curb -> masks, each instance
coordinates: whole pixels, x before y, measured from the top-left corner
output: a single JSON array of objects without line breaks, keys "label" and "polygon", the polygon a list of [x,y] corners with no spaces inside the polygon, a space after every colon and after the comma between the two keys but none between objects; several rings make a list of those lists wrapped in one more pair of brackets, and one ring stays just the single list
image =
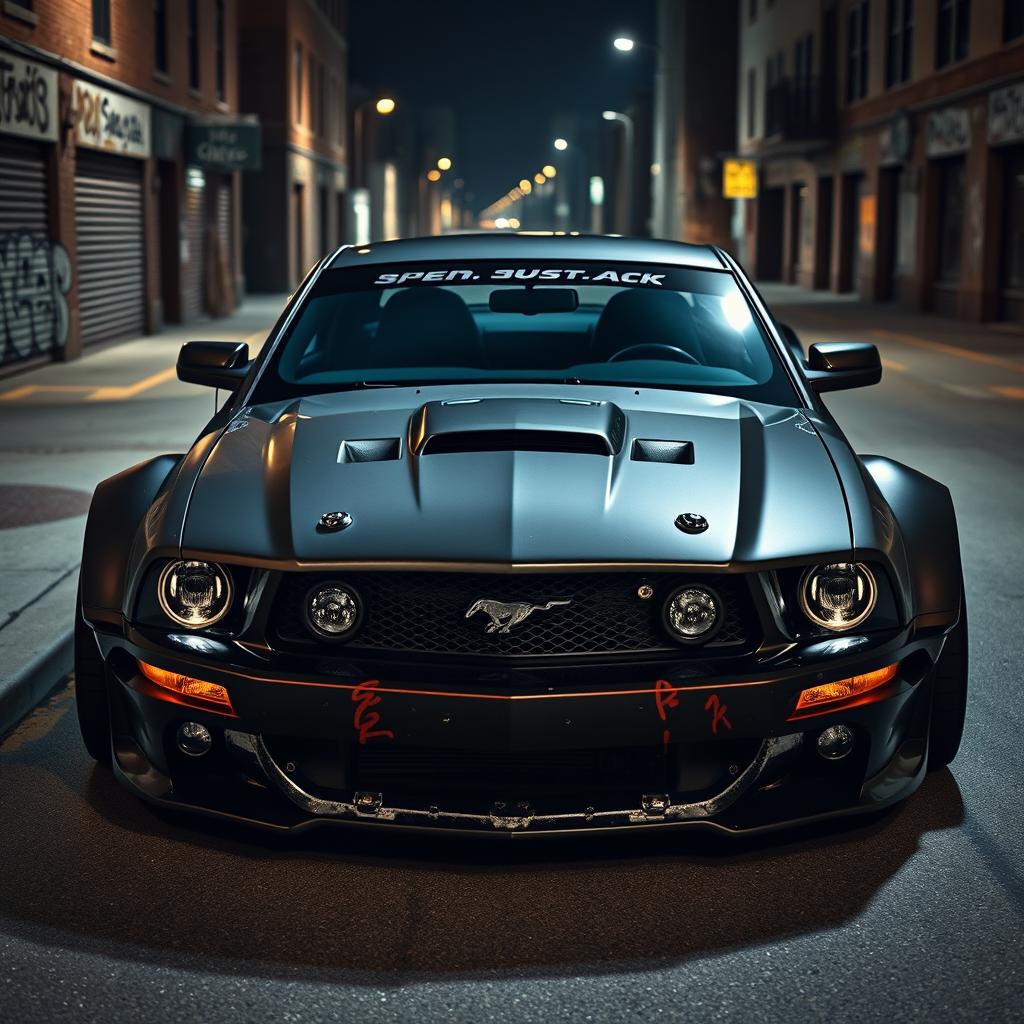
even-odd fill
[{"label": "curb", "polygon": [[0,737],[4,737],[41,701],[52,692],[73,667],[73,629],[68,629],[11,677],[0,680]]}]

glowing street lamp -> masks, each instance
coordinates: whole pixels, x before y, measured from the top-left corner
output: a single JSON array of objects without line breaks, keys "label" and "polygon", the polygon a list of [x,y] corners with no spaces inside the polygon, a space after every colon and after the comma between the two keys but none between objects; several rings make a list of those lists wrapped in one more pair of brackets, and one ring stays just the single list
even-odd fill
[{"label": "glowing street lamp", "polygon": [[556,150],[561,151],[565,151],[568,147],[568,143],[566,139],[560,137],[555,139],[554,140],[553,145]]},{"label": "glowing street lamp", "polygon": [[429,181],[433,182],[437,182],[441,177],[441,173],[437,168],[432,168],[427,172],[426,176]]},{"label": "glowing street lamp", "polygon": [[393,113],[396,107],[396,101],[390,97],[381,97],[376,101],[375,108],[378,114],[387,115]]},{"label": "glowing street lamp", "polygon": [[556,169],[552,164],[547,164],[542,168],[542,172],[546,177],[550,179],[555,177],[557,173]]},{"label": "glowing street lamp", "polygon": [[545,184],[546,177],[543,173],[539,172],[534,175],[534,182],[539,185]]},{"label": "glowing street lamp", "polygon": [[613,41],[613,46],[618,50],[622,52],[629,52],[633,50],[636,44],[634,39],[622,36],[624,37],[616,37]]},{"label": "glowing street lamp", "polygon": [[448,171],[452,166],[452,161],[450,157],[442,156],[437,161],[437,168],[441,171]]}]

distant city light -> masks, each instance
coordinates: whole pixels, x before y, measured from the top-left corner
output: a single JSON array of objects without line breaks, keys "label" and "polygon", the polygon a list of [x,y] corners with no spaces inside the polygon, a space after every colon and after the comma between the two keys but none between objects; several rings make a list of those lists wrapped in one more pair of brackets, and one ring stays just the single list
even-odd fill
[{"label": "distant city light", "polygon": [[542,168],[542,172],[548,179],[556,177],[557,172],[556,168],[552,164],[547,164]]},{"label": "distant city light", "polygon": [[509,228],[514,229],[518,229],[520,226],[520,219],[513,217],[508,219],[507,223]]},{"label": "distant city light", "polygon": [[509,220],[503,217],[499,217],[495,219],[494,224],[496,228],[503,229],[507,228],[509,225]]},{"label": "distant city light", "polygon": [[442,156],[437,161],[437,168],[443,171],[449,170],[452,166],[452,161],[450,157]]},{"label": "distant city light", "polygon": [[631,38],[627,37],[618,37],[614,39],[613,44],[616,49],[623,52],[629,52],[633,50],[636,42]]},{"label": "distant city light", "polygon": [[661,163],[655,162],[650,165],[650,172],[652,176],[656,176],[660,175],[661,171]]},{"label": "distant city light", "polygon": [[529,180],[524,178],[519,183],[519,187],[520,191],[524,194],[529,194],[532,190],[532,184]]},{"label": "distant city light", "polygon": [[460,178],[456,178],[453,183],[454,189],[462,189],[465,184],[464,179]]},{"label": "distant city light", "polygon": [[393,98],[387,97],[382,97],[376,101],[375,110],[382,115],[387,115],[393,112],[396,106],[396,102]]},{"label": "distant city light", "polygon": [[568,147],[568,141],[560,137],[555,139],[553,144],[555,149],[561,151],[565,151]]},{"label": "distant city light", "polygon": [[438,181],[441,177],[441,172],[436,169],[430,169],[427,173],[426,177],[429,181],[434,182]]},{"label": "distant city light", "polygon": [[589,180],[589,193],[591,204],[596,207],[603,206],[605,195],[604,181],[601,176],[592,176]]},{"label": "distant city light", "polygon": [[544,184],[546,180],[546,176],[542,173],[538,172],[538,173],[534,175],[534,182],[539,185]]}]

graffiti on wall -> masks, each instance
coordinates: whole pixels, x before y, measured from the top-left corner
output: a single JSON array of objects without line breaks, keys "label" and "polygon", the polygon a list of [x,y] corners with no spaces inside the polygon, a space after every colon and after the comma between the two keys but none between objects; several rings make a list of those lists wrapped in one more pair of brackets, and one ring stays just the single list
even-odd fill
[{"label": "graffiti on wall", "polygon": [[72,266],[66,250],[59,244],[27,231],[0,233],[0,364],[5,364],[48,353],[63,345],[67,337],[69,317],[67,295],[72,283]]}]

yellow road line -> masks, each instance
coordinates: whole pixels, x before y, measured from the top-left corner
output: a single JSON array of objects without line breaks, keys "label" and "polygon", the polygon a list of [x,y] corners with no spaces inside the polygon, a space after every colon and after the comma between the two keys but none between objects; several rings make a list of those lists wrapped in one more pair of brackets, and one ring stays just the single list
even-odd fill
[{"label": "yellow road line", "polygon": [[881,362],[884,368],[897,372],[905,372],[907,369],[906,365],[898,361],[887,358],[882,358]]},{"label": "yellow road line", "polygon": [[1024,387],[1008,386],[994,386],[991,390],[1004,397],[1015,399],[1024,400]]},{"label": "yellow road line", "polygon": [[59,393],[74,392],[81,393],[93,391],[91,386],[69,385],[26,385],[0,394],[0,401],[13,401],[39,393],[55,392]]},{"label": "yellow road line", "polygon": [[160,384],[172,379],[176,376],[176,367],[169,367],[132,384],[124,386],[108,386],[97,389],[87,396],[86,401],[97,401],[120,400],[133,397]]},{"label": "yellow road line", "polygon": [[876,337],[888,339],[918,347],[986,364],[993,365],[1019,373],[1024,373],[1024,364],[1013,360],[944,343],[921,338],[911,335],[880,329],[874,329],[869,332]]}]

